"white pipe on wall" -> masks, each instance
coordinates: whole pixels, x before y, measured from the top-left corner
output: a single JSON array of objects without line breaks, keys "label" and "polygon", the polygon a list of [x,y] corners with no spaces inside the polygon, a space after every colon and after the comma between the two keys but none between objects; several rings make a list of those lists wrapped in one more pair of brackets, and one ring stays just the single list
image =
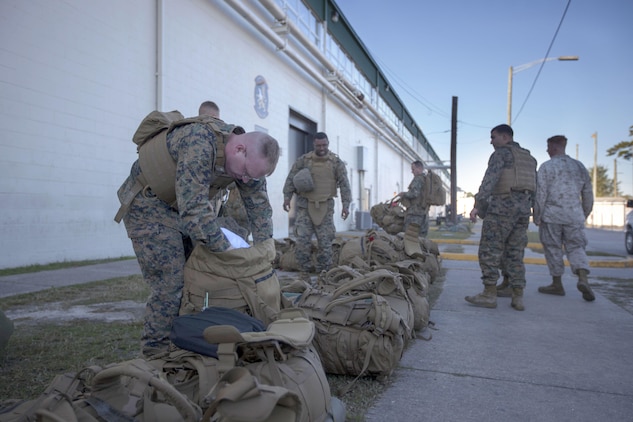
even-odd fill
[{"label": "white pipe on wall", "polygon": [[163,85],[164,81],[163,78],[163,63],[164,41],[164,29],[163,25],[164,19],[164,0],[156,0],[156,70],[155,81],[156,85],[155,90],[155,110],[163,110]]},{"label": "white pipe on wall", "polygon": [[[355,95],[343,76],[337,73],[335,68],[313,43],[309,42],[301,32],[287,17],[283,11],[271,0],[260,0],[274,18],[285,23],[291,30],[293,34],[326,68],[335,77],[336,85],[322,75],[322,71],[311,66],[291,48],[283,38],[257,17],[239,0],[225,0],[228,4],[272,42],[277,48],[285,53],[299,66],[307,72],[322,85],[328,91],[345,103],[347,107],[369,125],[392,146],[404,153],[409,159],[418,159],[418,154],[397,133],[391,126],[389,122],[383,120],[380,114],[371,104],[367,103],[365,99],[361,100]],[[376,116],[378,123],[360,111],[358,105],[363,106]],[[386,133],[381,124],[390,129],[391,134]],[[348,99],[352,100],[351,104]]]},{"label": "white pipe on wall", "polygon": [[[390,122],[383,120],[380,113],[375,109],[373,105],[364,99],[359,98],[354,92],[356,88],[344,77],[316,45],[307,38],[304,34],[279,6],[274,0],[259,0],[273,16],[278,21],[286,25],[290,33],[325,67],[327,72],[331,75],[328,79],[332,81],[333,77],[348,93],[354,102],[358,102],[360,106],[366,107],[379,121],[390,129],[393,135],[399,142],[398,148],[407,150],[410,156],[417,159],[418,155],[398,133],[392,126]],[[362,114],[357,112],[356,114]]]}]

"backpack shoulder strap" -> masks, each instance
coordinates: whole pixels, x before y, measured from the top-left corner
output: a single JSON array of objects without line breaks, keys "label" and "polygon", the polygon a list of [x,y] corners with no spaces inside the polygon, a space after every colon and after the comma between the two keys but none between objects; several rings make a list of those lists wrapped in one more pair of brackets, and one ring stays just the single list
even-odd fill
[{"label": "backpack shoulder strap", "polygon": [[225,163],[225,146],[229,136],[237,126],[228,124],[219,119],[216,119],[210,116],[202,115],[204,116],[198,116],[187,118],[185,118],[172,122],[169,127],[168,132],[170,132],[175,128],[189,124],[196,123],[204,124],[210,127],[216,135],[216,140],[217,144],[216,149],[216,166],[224,167]]}]

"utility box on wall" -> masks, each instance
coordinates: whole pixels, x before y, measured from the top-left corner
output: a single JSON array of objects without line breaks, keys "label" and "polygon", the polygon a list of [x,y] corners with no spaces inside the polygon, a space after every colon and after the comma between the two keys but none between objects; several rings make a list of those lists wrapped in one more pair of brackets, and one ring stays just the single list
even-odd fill
[{"label": "utility box on wall", "polygon": [[367,148],[363,146],[358,146],[356,147],[357,151],[357,160],[356,167],[357,165],[357,170],[362,171],[366,171],[366,168],[368,164],[367,159]]},{"label": "utility box on wall", "polygon": [[373,222],[371,217],[370,212],[364,211],[356,211],[356,230],[367,230],[372,228],[372,226]]}]

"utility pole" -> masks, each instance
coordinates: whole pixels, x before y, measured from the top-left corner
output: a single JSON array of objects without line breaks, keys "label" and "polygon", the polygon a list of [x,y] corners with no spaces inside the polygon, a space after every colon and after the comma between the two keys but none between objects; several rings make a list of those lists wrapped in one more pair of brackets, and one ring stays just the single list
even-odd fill
[{"label": "utility pole", "polygon": [[457,195],[456,158],[457,114],[458,97],[454,96],[452,98],[452,107],[451,130],[451,221],[455,225],[457,222],[457,211],[456,207]]},{"label": "utility pole", "polygon": [[597,197],[597,174],[598,176],[597,167],[597,132],[593,132],[595,133],[591,135],[594,139],[594,156],[593,177],[593,189],[594,197]]},{"label": "utility pole", "polygon": [[618,197],[617,178],[617,159],[614,159],[614,168],[613,187],[613,195],[614,197]]}]

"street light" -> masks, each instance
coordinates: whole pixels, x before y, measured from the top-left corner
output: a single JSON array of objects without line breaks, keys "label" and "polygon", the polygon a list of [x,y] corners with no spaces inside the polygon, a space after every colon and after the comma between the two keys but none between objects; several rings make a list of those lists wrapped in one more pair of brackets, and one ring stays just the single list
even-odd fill
[{"label": "street light", "polygon": [[524,64],[514,67],[510,66],[508,76],[507,108],[507,124],[511,126],[512,114],[512,94],[513,74],[527,69],[536,65],[544,62],[556,60],[561,61],[578,61],[580,57],[576,56],[561,56],[559,57],[555,57],[545,58],[539,59],[529,63]]}]

